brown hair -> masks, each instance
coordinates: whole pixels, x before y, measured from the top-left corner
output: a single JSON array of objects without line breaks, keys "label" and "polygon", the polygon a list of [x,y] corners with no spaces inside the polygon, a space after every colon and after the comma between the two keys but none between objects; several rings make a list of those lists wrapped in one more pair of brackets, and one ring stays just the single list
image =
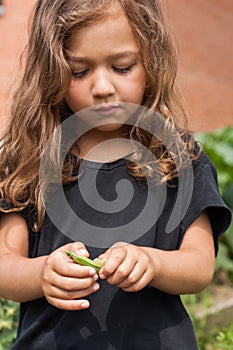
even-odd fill
[{"label": "brown hair", "polygon": [[[11,119],[8,127],[0,142],[0,151],[1,155],[0,166],[0,197],[14,205],[4,211],[19,211],[31,205],[37,209],[38,223],[38,229],[43,224],[44,208],[41,196],[41,187],[46,188],[46,183],[39,183],[39,174],[40,162],[43,156],[45,144],[58,126],[68,115],[65,99],[72,77],[71,70],[65,55],[65,51],[68,46],[71,35],[78,29],[96,22],[109,14],[110,5],[115,4],[117,0],[53,0],[39,0],[36,4],[30,30],[28,44],[24,53],[24,65],[22,77],[15,93],[11,109]],[[170,124],[180,130],[179,136],[187,133],[185,113],[179,99],[176,96],[175,81],[177,70],[177,54],[170,32],[163,13],[161,0],[118,0],[123,9],[126,15],[138,41],[147,78],[147,84],[143,104],[162,115]],[[149,148],[157,158],[163,172],[163,181],[169,181],[178,174],[172,154],[165,149],[163,143],[138,127],[134,126],[129,129],[129,136]],[[64,162],[63,175],[63,183],[74,180],[73,174],[79,163],[78,159],[68,154]],[[129,162],[129,169],[132,175],[139,178],[151,173],[152,165],[145,161],[139,166]],[[57,138],[51,145],[51,156],[55,167],[59,162]],[[193,137],[184,137],[188,150],[192,149]],[[180,157],[181,150],[178,146],[176,157]],[[143,122],[148,119],[148,115],[140,117]],[[184,162],[180,161],[181,168]],[[179,138],[174,141],[179,143]]]}]

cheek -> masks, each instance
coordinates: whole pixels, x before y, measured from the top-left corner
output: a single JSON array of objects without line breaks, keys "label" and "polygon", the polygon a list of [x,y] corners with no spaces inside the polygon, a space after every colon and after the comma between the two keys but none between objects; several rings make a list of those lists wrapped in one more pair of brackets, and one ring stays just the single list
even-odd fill
[{"label": "cheek", "polygon": [[76,111],[81,108],[83,103],[82,98],[79,97],[84,95],[83,94],[81,95],[79,91],[80,91],[80,87],[76,87],[78,86],[74,84],[71,84],[69,91],[66,97],[66,101],[70,108],[74,111]]},{"label": "cheek", "polygon": [[129,83],[125,85],[125,95],[132,99],[132,102],[139,104],[142,102],[145,90],[145,81],[144,76],[140,75],[136,75]]}]

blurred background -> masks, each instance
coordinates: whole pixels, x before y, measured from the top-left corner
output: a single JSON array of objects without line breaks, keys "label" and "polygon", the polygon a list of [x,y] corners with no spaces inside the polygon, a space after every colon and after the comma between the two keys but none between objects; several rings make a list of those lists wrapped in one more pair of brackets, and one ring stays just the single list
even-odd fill
[{"label": "blurred background", "polygon": [[[232,113],[233,109],[233,47],[232,43],[233,33],[233,0],[165,0],[169,19],[177,39],[179,50],[179,79],[190,115],[190,125],[194,131],[211,131],[223,126],[233,125]],[[0,132],[4,126],[7,116],[9,105],[8,96],[10,87],[16,78],[20,54],[26,42],[28,17],[36,0],[3,0],[4,13],[0,18]]]}]

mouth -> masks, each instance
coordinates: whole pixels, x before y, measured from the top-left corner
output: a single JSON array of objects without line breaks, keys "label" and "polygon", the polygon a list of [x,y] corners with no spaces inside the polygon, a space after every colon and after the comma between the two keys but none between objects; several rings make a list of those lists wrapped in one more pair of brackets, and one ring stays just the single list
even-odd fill
[{"label": "mouth", "polygon": [[101,114],[108,115],[114,113],[120,108],[119,104],[102,104],[104,105],[100,105],[95,108],[94,107],[94,111]]}]

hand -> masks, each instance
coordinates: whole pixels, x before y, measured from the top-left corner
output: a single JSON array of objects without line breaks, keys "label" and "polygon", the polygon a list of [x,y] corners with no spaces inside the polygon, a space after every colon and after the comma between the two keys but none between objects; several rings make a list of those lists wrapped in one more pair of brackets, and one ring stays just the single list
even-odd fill
[{"label": "hand", "polygon": [[142,247],[122,242],[118,242],[111,247],[103,254],[98,257],[106,262],[103,267],[100,271],[100,275],[99,275],[101,279],[106,279],[109,284],[115,285],[125,291],[130,292],[135,292],[140,290],[149,284],[153,278],[155,274],[155,269],[153,265],[149,255],[146,250]]},{"label": "hand", "polygon": [[97,282],[98,276],[94,268],[77,265],[72,259],[66,255],[65,250],[72,250],[78,255],[83,255],[87,257],[90,256],[85,247],[82,243],[70,243],[56,250],[49,255],[44,264],[41,278],[42,280],[42,288],[44,295],[50,304],[58,308],[66,310],[79,310],[88,308],[90,305],[88,301],[82,298],[87,296],[93,293],[99,289],[99,285]]}]

